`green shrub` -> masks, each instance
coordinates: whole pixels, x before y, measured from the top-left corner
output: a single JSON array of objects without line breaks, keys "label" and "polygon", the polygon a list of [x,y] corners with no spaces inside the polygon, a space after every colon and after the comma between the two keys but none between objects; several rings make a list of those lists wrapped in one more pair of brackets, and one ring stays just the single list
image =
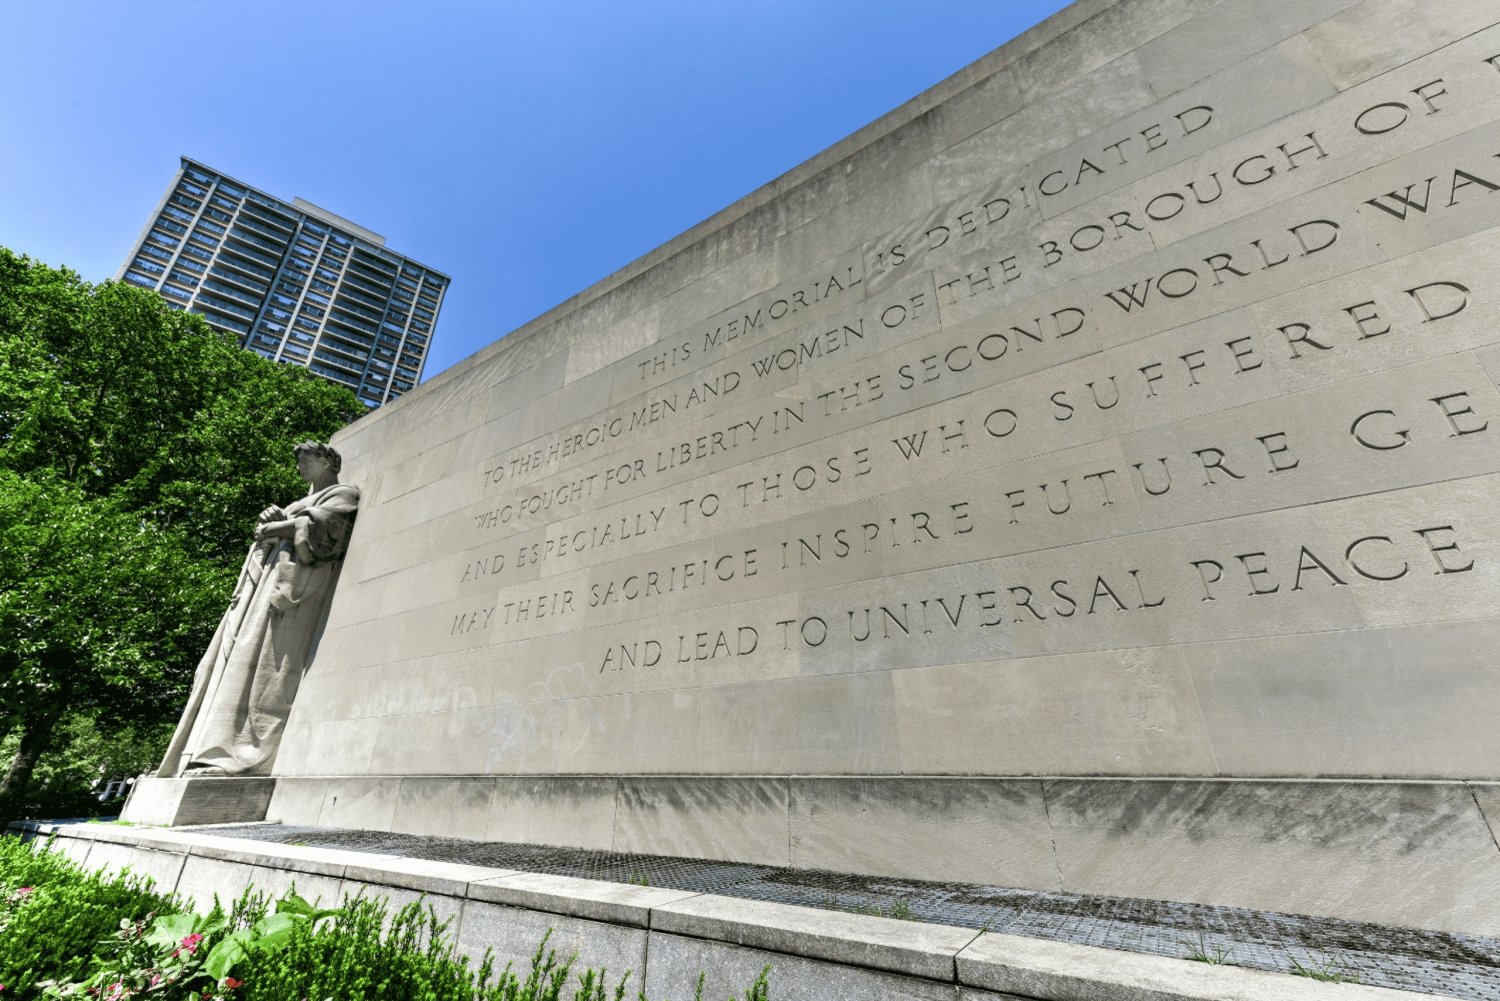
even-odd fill
[{"label": "green shrub", "polygon": [[33,851],[33,846],[11,837],[0,837],[0,980],[7,998],[28,999],[40,996],[36,983],[50,979],[79,979],[87,974],[124,921],[139,921],[161,911],[181,909],[171,898],[152,892],[150,879],[133,875],[102,876],[85,874],[70,859],[50,851]]}]

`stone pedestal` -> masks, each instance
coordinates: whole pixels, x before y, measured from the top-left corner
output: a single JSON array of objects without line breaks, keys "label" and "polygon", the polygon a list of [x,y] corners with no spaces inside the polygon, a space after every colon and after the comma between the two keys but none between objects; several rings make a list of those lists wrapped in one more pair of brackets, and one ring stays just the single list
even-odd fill
[{"label": "stone pedestal", "polygon": [[122,812],[122,820],[140,824],[171,826],[260,821],[264,819],[276,782],[272,777],[236,778],[230,777],[166,778],[143,776],[137,780]]}]

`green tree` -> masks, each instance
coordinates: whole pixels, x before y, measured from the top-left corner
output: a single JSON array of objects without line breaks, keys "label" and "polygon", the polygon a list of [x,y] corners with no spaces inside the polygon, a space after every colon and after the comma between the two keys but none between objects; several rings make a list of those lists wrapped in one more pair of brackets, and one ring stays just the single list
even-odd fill
[{"label": "green tree", "polygon": [[0,802],[20,794],[65,717],[98,718],[101,728],[175,718],[198,656],[207,645],[261,508],[297,496],[302,486],[291,461],[290,446],[301,439],[321,439],[365,411],[350,391],[244,350],[198,317],[169,307],[158,294],[111,281],[93,286],[66,269],[51,268],[0,248],[0,738],[19,733],[19,747],[0,786]]}]

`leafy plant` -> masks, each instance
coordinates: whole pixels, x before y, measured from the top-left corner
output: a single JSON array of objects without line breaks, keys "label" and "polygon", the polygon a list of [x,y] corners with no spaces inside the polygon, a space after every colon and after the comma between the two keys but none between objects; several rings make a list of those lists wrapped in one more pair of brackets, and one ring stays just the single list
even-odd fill
[{"label": "leafy plant", "polygon": [[46,978],[65,981],[84,978],[102,955],[113,951],[114,935],[127,923],[148,922],[155,914],[182,909],[174,899],[154,892],[149,879],[131,874],[86,876],[70,859],[50,851],[33,851],[32,846],[10,837],[0,837],[0,928],[5,948],[0,948],[0,984],[6,985],[6,997],[27,998],[37,996],[37,982]]}]

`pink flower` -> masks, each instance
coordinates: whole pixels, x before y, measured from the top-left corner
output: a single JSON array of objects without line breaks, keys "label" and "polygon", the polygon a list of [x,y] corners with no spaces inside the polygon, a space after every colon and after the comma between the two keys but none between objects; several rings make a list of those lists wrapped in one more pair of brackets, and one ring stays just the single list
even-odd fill
[{"label": "pink flower", "polygon": [[181,949],[193,954],[199,945],[203,940],[204,936],[198,933],[194,933],[187,936],[182,940]]},{"label": "pink flower", "polygon": [[20,887],[16,892],[19,895],[27,895],[34,892],[34,887]]}]

